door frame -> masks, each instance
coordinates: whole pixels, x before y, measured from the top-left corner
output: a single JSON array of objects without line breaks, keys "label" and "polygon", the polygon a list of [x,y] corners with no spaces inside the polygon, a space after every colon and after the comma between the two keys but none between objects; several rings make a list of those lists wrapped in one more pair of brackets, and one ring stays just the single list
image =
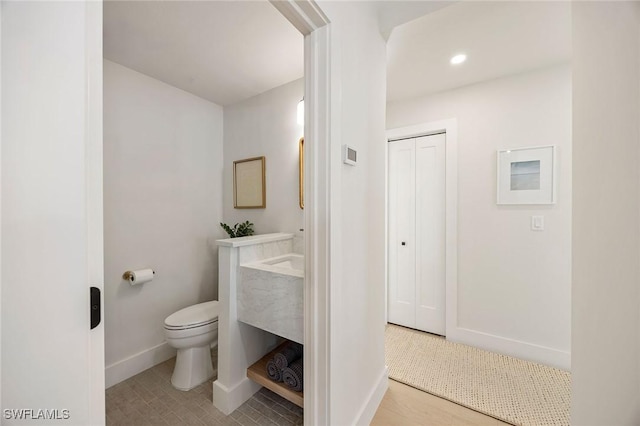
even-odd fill
[{"label": "door frame", "polygon": [[388,129],[386,133],[387,145],[385,164],[385,295],[385,318],[388,323],[388,314],[389,280],[388,272],[389,256],[388,250],[389,238],[389,226],[388,222],[389,204],[389,190],[388,185],[389,167],[388,163],[389,157],[388,143],[397,140],[442,133],[446,133],[445,148],[445,177],[446,181],[445,196],[445,272],[446,276],[445,291],[446,300],[445,305],[446,336],[453,336],[458,325],[457,306],[457,199],[458,186],[457,179],[458,174],[457,169],[457,118],[452,118],[439,121],[425,123],[399,128]]},{"label": "door frame", "polygon": [[321,425],[329,424],[330,416],[329,392],[330,352],[330,231],[329,221],[330,217],[330,145],[331,87],[330,83],[331,31],[330,21],[317,4],[312,0],[269,0],[274,7],[304,35],[305,120],[304,129],[304,168],[305,172],[304,187],[305,199],[304,220],[305,228],[304,331],[304,424]]}]

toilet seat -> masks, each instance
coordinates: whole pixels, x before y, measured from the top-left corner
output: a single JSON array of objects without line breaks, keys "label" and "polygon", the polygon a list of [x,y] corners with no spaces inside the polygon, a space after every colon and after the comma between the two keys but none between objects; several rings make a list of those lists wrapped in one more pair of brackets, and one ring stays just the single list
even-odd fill
[{"label": "toilet seat", "polygon": [[203,327],[213,324],[216,324],[218,320],[216,319],[210,321],[201,323],[182,326],[174,326],[164,325],[164,329],[169,330],[186,330]]},{"label": "toilet seat", "polygon": [[167,330],[184,330],[208,326],[212,324],[217,323],[218,319],[219,309],[218,301],[209,301],[184,308],[167,317],[164,323],[164,328]]}]

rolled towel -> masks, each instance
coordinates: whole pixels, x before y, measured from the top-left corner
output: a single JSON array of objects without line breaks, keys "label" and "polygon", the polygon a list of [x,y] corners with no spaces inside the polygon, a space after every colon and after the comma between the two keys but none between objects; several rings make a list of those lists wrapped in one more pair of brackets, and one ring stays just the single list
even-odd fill
[{"label": "rolled towel", "polygon": [[278,368],[276,364],[273,359],[272,359],[267,362],[266,367],[266,372],[269,378],[274,381],[277,382],[281,382],[283,381],[282,374],[282,369]]},{"label": "rolled towel", "polygon": [[303,391],[303,360],[300,358],[289,365],[289,367],[283,369],[282,374],[282,378],[285,383],[294,391]]},{"label": "rolled towel", "polygon": [[293,362],[302,356],[303,352],[303,346],[300,344],[294,342],[290,342],[286,347],[274,355],[274,360],[277,366],[281,369],[283,369],[287,367]]}]

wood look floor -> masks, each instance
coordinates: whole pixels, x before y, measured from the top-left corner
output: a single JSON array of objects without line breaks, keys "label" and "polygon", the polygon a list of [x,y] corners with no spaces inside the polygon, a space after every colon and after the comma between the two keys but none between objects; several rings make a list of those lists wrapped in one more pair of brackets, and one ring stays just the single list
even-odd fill
[{"label": "wood look floor", "polygon": [[390,379],[388,389],[370,425],[375,426],[470,426],[474,425],[481,426],[487,426],[510,425],[496,419],[466,408],[457,404],[395,381]]}]

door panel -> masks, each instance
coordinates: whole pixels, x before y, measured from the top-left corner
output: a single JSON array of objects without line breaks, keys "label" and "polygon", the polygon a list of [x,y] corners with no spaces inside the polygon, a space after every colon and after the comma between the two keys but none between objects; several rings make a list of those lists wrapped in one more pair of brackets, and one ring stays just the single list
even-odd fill
[{"label": "door panel", "polygon": [[389,322],[410,327],[415,327],[415,195],[415,144],[413,139],[389,143],[389,285]]},{"label": "door panel", "polygon": [[[16,411],[3,412],[3,424],[62,424],[77,425],[104,424],[104,343],[102,326],[90,331],[89,286],[102,287],[102,249],[101,120],[102,16],[101,5],[82,2],[2,2],[1,52],[2,56],[2,388],[3,409]],[[38,414],[37,409],[47,410],[47,419],[29,417]]]},{"label": "door panel", "polygon": [[445,290],[446,286],[445,267],[445,134],[440,134],[417,138],[416,143],[416,322],[416,328],[433,333],[445,335]]},{"label": "door panel", "polygon": [[389,143],[389,322],[441,335],[445,335],[445,291],[446,287],[445,262],[445,227],[446,223],[445,210],[445,133]]}]

